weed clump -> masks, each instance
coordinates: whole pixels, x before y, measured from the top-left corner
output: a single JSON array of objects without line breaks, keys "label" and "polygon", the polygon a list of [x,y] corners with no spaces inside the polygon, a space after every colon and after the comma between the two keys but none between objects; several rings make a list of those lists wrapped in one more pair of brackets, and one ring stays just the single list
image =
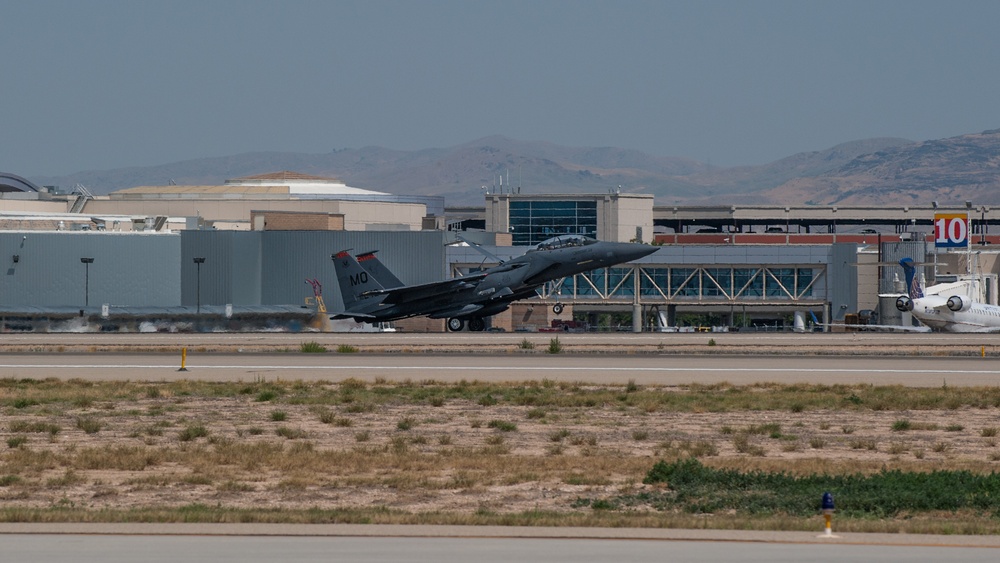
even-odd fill
[{"label": "weed clump", "polygon": [[196,440],[198,438],[207,437],[209,433],[206,427],[199,424],[187,426],[184,430],[179,433],[178,438],[179,440],[184,442]]},{"label": "weed clump", "polygon": [[326,347],[319,343],[314,341],[308,341],[310,342],[305,342],[300,345],[300,352],[305,353],[326,353],[327,351]]},{"label": "weed clump", "polygon": [[90,417],[81,417],[76,419],[76,427],[88,434],[94,434],[100,431],[103,425],[97,419]]},{"label": "weed clump", "polygon": [[500,420],[491,420],[488,424],[488,428],[493,428],[501,431],[502,432],[512,432],[517,431],[517,425],[512,422]]},{"label": "weed clump", "polygon": [[7,439],[7,444],[10,449],[15,449],[26,443],[28,439],[26,436],[15,436]]}]

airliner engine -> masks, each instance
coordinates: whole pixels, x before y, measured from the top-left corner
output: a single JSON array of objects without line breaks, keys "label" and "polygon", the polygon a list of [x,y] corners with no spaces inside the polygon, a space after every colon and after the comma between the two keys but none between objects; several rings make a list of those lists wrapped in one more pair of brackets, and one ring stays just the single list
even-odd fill
[{"label": "airliner engine", "polygon": [[946,304],[951,311],[957,312],[968,311],[972,306],[972,302],[969,298],[964,299],[960,296],[955,295],[949,298]]},{"label": "airliner engine", "polygon": [[900,296],[896,301],[896,307],[899,311],[904,312],[909,312],[913,311],[914,306],[912,300],[907,296]]}]

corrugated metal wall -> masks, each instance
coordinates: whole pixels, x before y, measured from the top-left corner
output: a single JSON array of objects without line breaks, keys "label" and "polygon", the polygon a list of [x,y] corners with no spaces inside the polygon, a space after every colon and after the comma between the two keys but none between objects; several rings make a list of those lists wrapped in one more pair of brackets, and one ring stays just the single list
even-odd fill
[{"label": "corrugated metal wall", "polygon": [[[240,306],[302,304],[313,292],[305,280],[312,277],[321,281],[329,310],[343,309],[331,254],[351,248],[355,254],[378,249],[381,261],[407,284],[434,282],[449,277],[446,244],[449,234],[439,231],[404,232],[392,231],[184,231],[178,234],[159,234],[82,232],[0,232],[0,305],[55,306],[83,306],[85,269],[79,258],[91,256],[89,300],[92,308],[104,303],[121,306],[196,306],[199,277],[194,257],[205,257],[200,273],[200,304],[205,305],[233,304]],[[639,263],[702,264],[830,264],[827,276],[814,287],[818,297],[828,291],[835,315],[843,304],[848,312],[856,308],[856,249],[854,245],[798,245],[774,247],[743,247],[726,245],[701,247],[666,246]],[[455,256],[470,263],[480,263],[483,258],[468,248],[454,250]],[[510,248],[495,248],[502,253]]]},{"label": "corrugated metal wall", "polygon": [[858,313],[858,278],[857,274],[858,252],[858,245],[851,243],[839,243],[831,246],[831,255],[829,269],[831,284],[829,293],[830,311],[830,321],[844,321],[846,313]]},{"label": "corrugated metal wall", "polygon": [[194,257],[205,257],[201,269],[201,305],[270,305],[303,303],[306,297],[312,296],[312,290],[305,280],[315,278],[322,284],[328,308],[335,310],[343,308],[331,255],[341,250],[353,249],[354,254],[377,249],[381,261],[406,283],[422,283],[441,280],[446,276],[445,249],[445,233],[438,231],[405,232],[387,231],[366,232],[348,231],[267,231],[243,232],[184,231],[182,235],[182,304],[190,306],[195,305],[198,279]]},{"label": "corrugated metal wall", "polygon": [[[89,266],[89,303],[92,308],[106,303],[116,306],[175,306],[180,304],[180,272],[177,266],[181,253],[181,236],[173,234],[147,234],[100,232],[49,232],[24,231],[20,232],[0,232],[0,305],[65,306],[82,307],[88,298],[86,288],[87,268],[79,259],[86,257],[95,259]],[[19,257],[17,262],[12,261],[15,254]]]}]

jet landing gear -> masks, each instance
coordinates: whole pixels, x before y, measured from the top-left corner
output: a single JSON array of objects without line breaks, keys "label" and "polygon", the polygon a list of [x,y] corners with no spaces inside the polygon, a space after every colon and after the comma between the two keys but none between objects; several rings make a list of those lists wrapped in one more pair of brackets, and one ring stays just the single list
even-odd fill
[{"label": "jet landing gear", "polygon": [[[483,318],[477,317],[473,317],[468,320],[468,327],[469,331],[480,332],[486,330],[486,322]],[[462,318],[448,318],[447,325],[448,330],[454,332],[461,331],[465,326],[466,323]]]},{"label": "jet landing gear", "polygon": [[564,305],[561,303],[557,303],[553,305],[552,310],[554,314],[558,315],[562,313],[564,309]]}]

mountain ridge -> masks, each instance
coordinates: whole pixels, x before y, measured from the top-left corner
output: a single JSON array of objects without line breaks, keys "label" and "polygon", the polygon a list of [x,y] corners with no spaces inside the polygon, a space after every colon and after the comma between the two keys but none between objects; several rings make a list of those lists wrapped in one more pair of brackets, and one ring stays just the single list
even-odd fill
[{"label": "mountain ridge", "polygon": [[502,178],[504,189],[520,189],[525,193],[601,193],[620,188],[623,193],[653,193],[658,204],[727,204],[904,205],[935,200],[954,203],[969,200],[987,204],[1000,204],[1000,129],[942,139],[917,142],[896,138],[874,138],[841,143],[825,150],[802,152],[763,165],[722,168],[685,158],[655,156],[637,150],[612,147],[569,147],[542,141],[522,141],[496,134],[450,147],[403,151],[374,146],[333,150],[328,153],[254,152],[222,157],[196,159],[151,166],[75,173],[70,175],[32,178],[38,184],[70,187],[81,183],[97,195],[129,187],[175,183],[185,185],[222,184],[226,179],[284,170],[337,178],[351,186],[406,195],[443,195],[448,205],[480,205],[484,192],[498,189]]}]

